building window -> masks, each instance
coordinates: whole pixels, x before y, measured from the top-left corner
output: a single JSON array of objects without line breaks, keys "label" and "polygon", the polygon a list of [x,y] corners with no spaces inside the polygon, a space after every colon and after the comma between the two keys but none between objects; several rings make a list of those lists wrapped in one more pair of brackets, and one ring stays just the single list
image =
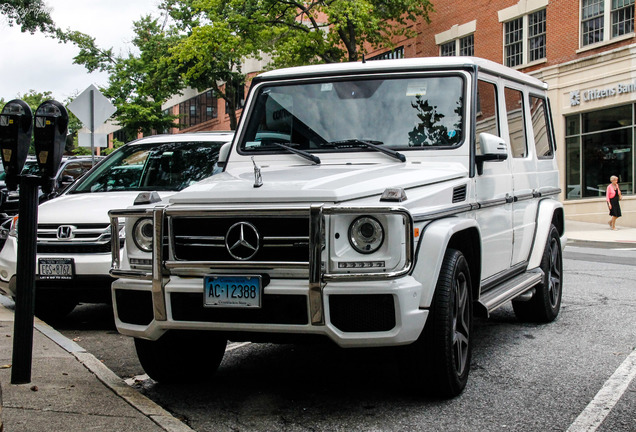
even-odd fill
[{"label": "building window", "polygon": [[[634,0],[582,0],[581,7],[581,42],[582,46],[586,46],[602,42],[634,32]],[[611,32],[605,32],[606,27],[611,27]],[[606,14],[609,9],[610,13]]]},{"label": "building window", "polygon": [[505,58],[507,66],[512,67],[519,65],[523,63],[523,18],[519,18],[505,23]]},{"label": "building window", "polygon": [[404,47],[402,46],[386,52],[370,57],[368,60],[379,60],[396,59],[400,59],[404,58]]},{"label": "building window", "polygon": [[522,66],[545,59],[547,55],[546,50],[546,15],[548,0],[533,0],[532,2],[520,0],[518,4],[502,10],[498,11],[499,20],[503,25],[504,46],[503,59],[505,64],[510,67]]},{"label": "building window", "polygon": [[474,56],[474,36],[472,34],[465,37],[460,38],[444,43],[440,45],[440,56],[456,56],[458,52],[460,56]]},{"label": "building window", "polygon": [[604,4],[605,0],[582,0],[582,42],[583,46],[603,41],[604,31]]},{"label": "building window", "polygon": [[474,54],[474,35],[471,34],[471,35],[464,37],[459,40],[460,50],[460,56],[473,56]]},{"label": "building window", "polygon": [[620,36],[634,32],[634,0],[612,0],[611,20],[612,26],[612,37]]},{"label": "building window", "polygon": [[634,147],[633,137],[636,129],[633,119],[634,104],[621,106],[569,116],[565,117],[566,125],[566,199],[573,199],[595,197],[604,197],[606,188],[610,181],[610,176],[614,175],[618,176],[621,189],[624,194],[633,194],[634,168],[632,158]]},{"label": "building window", "polygon": [[528,30],[529,34],[528,39],[529,60],[530,62],[545,58],[546,56],[546,10],[544,9],[528,15]]},{"label": "building window", "polygon": [[455,56],[456,54],[456,43],[455,41],[451,41],[440,46],[440,56]]},{"label": "building window", "polygon": [[213,92],[209,90],[185,101],[179,104],[179,123],[182,128],[190,127],[199,124],[217,117],[217,99]]}]

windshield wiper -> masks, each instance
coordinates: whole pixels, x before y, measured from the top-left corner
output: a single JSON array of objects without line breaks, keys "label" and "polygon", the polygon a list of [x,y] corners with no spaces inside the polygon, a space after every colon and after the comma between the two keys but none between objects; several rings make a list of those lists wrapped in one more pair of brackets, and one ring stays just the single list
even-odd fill
[{"label": "windshield wiper", "polygon": [[347,140],[344,140],[329,142],[337,148],[346,147],[365,147],[373,149],[380,152],[397,159],[402,162],[406,162],[406,158],[405,155],[389,148],[384,147],[378,144],[383,144],[380,141],[374,142],[358,139],[351,139]]},{"label": "windshield wiper", "polygon": [[[263,146],[259,148],[264,148],[270,145],[274,145],[284,149],[290,152],[298,155],[304,158],[313,162],[318,165],[321,164],[320,158],[306,151],[294,148],[294,147],[280,143],[274,142],[269,142],[267,146]],[[294,145],[293,142],[289,144]]]}]

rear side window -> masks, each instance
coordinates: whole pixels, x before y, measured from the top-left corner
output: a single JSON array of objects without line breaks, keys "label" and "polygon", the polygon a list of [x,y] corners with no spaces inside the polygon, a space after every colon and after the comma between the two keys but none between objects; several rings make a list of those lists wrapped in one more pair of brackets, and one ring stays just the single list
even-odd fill
[{"label": "rear side window", "polygon": [[530,96],[530,109],[533,131],[535,145],[537,157],[542,158],[552,158],[554,155],[552,142],[548,127],[548,122],[547,117],[548,113],[546,100],[543,98],[535,96]]},{"label": "rear side window", "polygon": [[509,88],[505,88],[505,99],[511,151],[514,158],[522,158],[526,157],[528,153],[527,148],[524,117],[523,94],[521,91]]}]

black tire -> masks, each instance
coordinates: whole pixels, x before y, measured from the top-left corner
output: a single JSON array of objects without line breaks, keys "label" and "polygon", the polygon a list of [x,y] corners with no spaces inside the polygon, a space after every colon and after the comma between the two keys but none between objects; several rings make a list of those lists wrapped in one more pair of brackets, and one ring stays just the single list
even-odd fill
[{"label": "black tire", "polygon": [[175,383],[196,377],[197,381],[210,381],[222,361],[227,344],[227,340],[209,332],[193,331],[169,331],[157,340],[153,341],[135,338],[135,346],[138,358],[145,372],[154,380],[161,383]]},{"label": "black tire", "polygon": [[547,323],[553,321],[558,315],[560,310],[562,294],[563,271],[562,260],[562,253],[559,233],[556,227],[552,224],[543,254],[540,267],[544,273],[543,282],[536,287],[535,295],[528,301],[512,301],[514,312],[518,319],[522,321]]},{"label": "black tire", "polygon": [[472,347],[473,307],[472,287],[468,263],[461,251],[450,249],[446,251],[438,280],[429,315],[424,329],[418,340],[405,349],[402,356],[406,383],[410,387],[418,386],[420,391],[447,398],[455,397],[462,393],[467,383],[471,363]]},{"label": "black tire", "polygon": [[71,313],[78,303],[77,299],[73,296],[68,294],[42,291],[37,291],[35,294],[35,306],[34,313],[36,317],[48,323],[59,322]]}]

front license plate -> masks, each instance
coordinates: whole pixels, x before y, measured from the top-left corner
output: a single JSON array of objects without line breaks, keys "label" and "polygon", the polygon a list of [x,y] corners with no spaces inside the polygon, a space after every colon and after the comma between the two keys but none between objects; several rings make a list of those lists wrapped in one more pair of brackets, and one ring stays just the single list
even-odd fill
[{"label": "front license plate", "polygon": [[38,273],[40,279],[72,279],[74,276],[74,260],[71,258],[40,258],[38,261]]},{"label": "front license plate", "polygon": [[204,307],[250,308],[261,308],[261,303],[262,281],[260,276],[209,275],[208,275],[204,277]]}]

